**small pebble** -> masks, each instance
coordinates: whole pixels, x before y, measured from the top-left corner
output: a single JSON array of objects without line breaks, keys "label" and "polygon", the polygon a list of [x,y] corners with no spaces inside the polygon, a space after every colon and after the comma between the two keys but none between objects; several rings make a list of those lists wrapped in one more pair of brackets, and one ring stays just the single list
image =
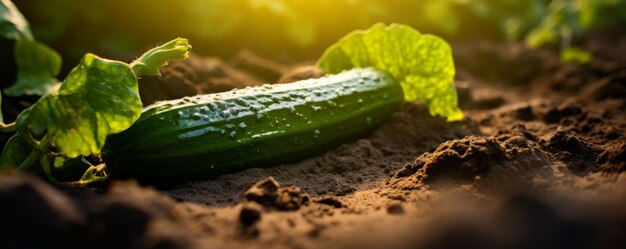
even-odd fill
[{"label": "small pebble", "polygon": [[263,209],[261,205],[257,203],[253,202],[249,202],[245,203],[240,212],[240,216],[239,216],[241,224],[245,226],[249,226],[261,219],[261,214]]},{"label": "small pebble", "polygon": [[401,215],[405,213],[404,209],[402,205],[403,204],[397,203],[393,203],[388,206],[387,207],[387,213],[388,213],[392,215]]}]

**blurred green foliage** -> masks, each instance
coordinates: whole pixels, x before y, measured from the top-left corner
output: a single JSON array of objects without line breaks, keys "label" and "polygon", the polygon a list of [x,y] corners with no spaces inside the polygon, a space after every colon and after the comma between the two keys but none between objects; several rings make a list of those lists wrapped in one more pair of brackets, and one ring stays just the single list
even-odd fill
[{"label": "blurred green foliage", "polygon": [[[61,49],[63,54],[76,58],[88,51],[121,58],[139,49],[151,46],[164,37],[185,36],[194,41],[194,49],[200,53],[224,56],[230,56],[243,47],[275,59],[290,57],[297,59],[316,57],[331,43],[351,30],[368,27],[377,22],[407,24],[425,33],[433,33],[448,39],[468,39],[475,38],[504,39],[514,41],[525,40],[531,47],[552,46],[568,47],[574,39],[588,29],[626,20],[626,0],[418,0],[414,1],[396,0],[163,0],[103,0],[83,1],[61,0],[21,0],[15,3],[29,20],[36,36],[55,47]],[[71,47],[62,42],[67,39],[73,40]]]},{"label": "blurred green foliage", "polygon": [[593,56],[590,52],[579,49],[577,48],[571,47],[565,49],[561,51],[560,55],[560,59],[562,63],[575,64],[580,64],[582,65],[591,63],[593,60]]},{"label": "blurred green foliage", "polygon": [[7,0],[0,0],[0,37],[15,40],[23,38],[33,39],[28,23],[23,16],[11,1]]},{"label": "blurred green foliage", "polygon": [[573,40],[584,32],[592,28],[616,22],[624,21],[626,16],[626,1],[618,0],[554,0],[547,7],[547,11],[539,23],[528,35],[526,40],[528,45],[535,48],[554,45],[559,45],[561,49],[568,49],[572,44]]},{"label": "blurred green foliage", "polygon": [[574,40],[579,37],[585,32],[593,28],[618,22],[623,22],[626,18],[626,1],[620,0],[553,0],[547,6],[547,12],[543,15],[540,23],[527,34],[526,39],[527,45],[533,48],[537,48],[549,46],[558,46],[561,52],[560,56],[562,63],[588,64],[592,62],[593,58],[592,54],[579,48],[573,47]]},{"label": "blurred green foliage", "polygon": [[[44,95],[54,90],[58,85],[58,81],[55,77],[60,73],[62,62],[61,56],[53,49],[35,40],[30,29],[29,24],[22,14],[10,0],[0,0],[0,36],[3,40],[3,45],[8,41],[10,42],[0,49],[3,53],[0,59],[1,71],[4,77],[4,72],[10,72],[0,82],[8,79],[8,82],[16,81],[12,86],[3,90],[4,93],[11,96],[32,95]],[[4,51],[13,46],[12,54]],[[17,66],[17,73],[14,72]]]},{"label": "blurred green foliage", "polygon": [[3,90],[4,94],[15,97],[23,95],[37,95],[42,96],[54,91],[58,88],[60,82],[56,78],[61,69],[62,59],[58,53],[44,44],[34,40],[24,39],[20,39],[15,42],[14,53],[15,60],[18,67],[17,76],[17,81],[11,86]]}]

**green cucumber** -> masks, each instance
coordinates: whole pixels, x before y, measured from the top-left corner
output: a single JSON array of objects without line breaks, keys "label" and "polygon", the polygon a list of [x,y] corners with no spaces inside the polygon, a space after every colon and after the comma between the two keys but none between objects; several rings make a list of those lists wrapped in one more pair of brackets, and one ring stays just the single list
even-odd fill
[{"label": "green cucumber", "polygon": [[400,109],[405,100],[401,84],[388,74],[372,69],[354,69],[339,74],[287,84],[265,85],[221,93],[195,96],[176,100],[159,102],[146,108],[139,119],[128,129],[107,139],[103,157],[113,175],[158,183],[168,183],[185,180],[209,178],[226,173],[254,167],[263,167],[302,159],[365,136],[390,117],[392,113]]}]

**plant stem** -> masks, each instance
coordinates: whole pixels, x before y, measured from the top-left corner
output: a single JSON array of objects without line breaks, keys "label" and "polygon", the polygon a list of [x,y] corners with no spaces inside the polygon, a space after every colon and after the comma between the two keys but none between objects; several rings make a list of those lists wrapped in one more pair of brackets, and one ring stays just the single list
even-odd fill
[{"label": "plant stem", "polygon": [[[87,169],[83,175],[80,180],[72,182],[66,182],[62,183],[69,186],[82,187],[86,186],[93,183],[102,182],[108,180],[108,175],[105,170],[106,170],[106,164],[101,164],[97,166],[91,166]],[[85,160],[84,162],[90,165],[92,164]]]},{"label": "plant stem", "polygon": [[33,150],[30,155],[26,158],[26,160],[22,162],[18,168],[19,171],[23,171],[28,170],[40,157],[44,153],[36,149],[33,149]]},{"label": "plant stem", "polygon": [[[30,155],[26,158],[26,160],[22,162],[18,168],[19,171],[24,171],[30,169],[35,162],[40,159],[42,155],[44,155],[47,151],[49,143],[47,135],[43,137],[41,141],[37,141],[28,133],[29,134],[25,137],[28,142],[33,146],[33,150]],[[31,141],[26,137],[30,137]]]},{"label": "plant stem", "polygon": [[44,172],[49,181],[53,182],[58,184],[59,182],[53,176],[51,172],[51,166],[49,161],[47,157],[45,156],[42,157],[41,156],[39,161]]},{"label": "plant stem", "polygon": [[3,123],[0,123],[0,132],[14,132],[15,130],[15,122],[7,124]]},{"label": "plant stem", "polygon": [[39,141],[34,138],[30,132],[26,131],[19,134],[23,136],[23,137],[25,141],[29,143],[33,148],[35,150],[37,150],[46,153],[48,152],[49,140],[47,135],[46,135]]},{"label": "plant stem", "polygon": [[44,135],[44,136],[38,143],[39,148],[41,151],[48,152],[48,146],[50,145],[49,143],[49,139],[48,135]]}]

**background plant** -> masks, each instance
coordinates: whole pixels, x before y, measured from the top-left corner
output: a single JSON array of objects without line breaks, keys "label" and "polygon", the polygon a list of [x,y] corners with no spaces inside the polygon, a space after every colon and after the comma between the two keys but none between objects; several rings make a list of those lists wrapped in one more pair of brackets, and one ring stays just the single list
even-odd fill
[{"label": "background plant", "polygon": [[[562,50],[575,44],[576,37],[591,29],[626,21],[626,1],[616,0],[503,0],[499,1],[483,0],[428,0],[406,1],[368,0],[247,0],[239,1],[211,0],[161,1],[157,4],[149,0],[123,1],[119,0],[79,2],[67,0],[22,0],[17,3],[34,25],[33,33],[46,43],[57,49],[69,59],[77,60],[88,50],[105,56],[130,60],[130,55],[165,37],[182,36],[197,41],[195,50],[202,54],[209,54],[229,58],[241,48],[248,48],[269,58],[299,60],[316,58],[326,47],[351,30],[367,28],[377,22],[394,23],[405,23],[422,32],[436,34],[448,40],[477,38],[525,41],[535,47],[554,47]],[[106,34],[98,32],[93,30],[107,30]],[[66,73],[72,66],[65,66]],[[72,40],[70,47],[66,40]]]}]

